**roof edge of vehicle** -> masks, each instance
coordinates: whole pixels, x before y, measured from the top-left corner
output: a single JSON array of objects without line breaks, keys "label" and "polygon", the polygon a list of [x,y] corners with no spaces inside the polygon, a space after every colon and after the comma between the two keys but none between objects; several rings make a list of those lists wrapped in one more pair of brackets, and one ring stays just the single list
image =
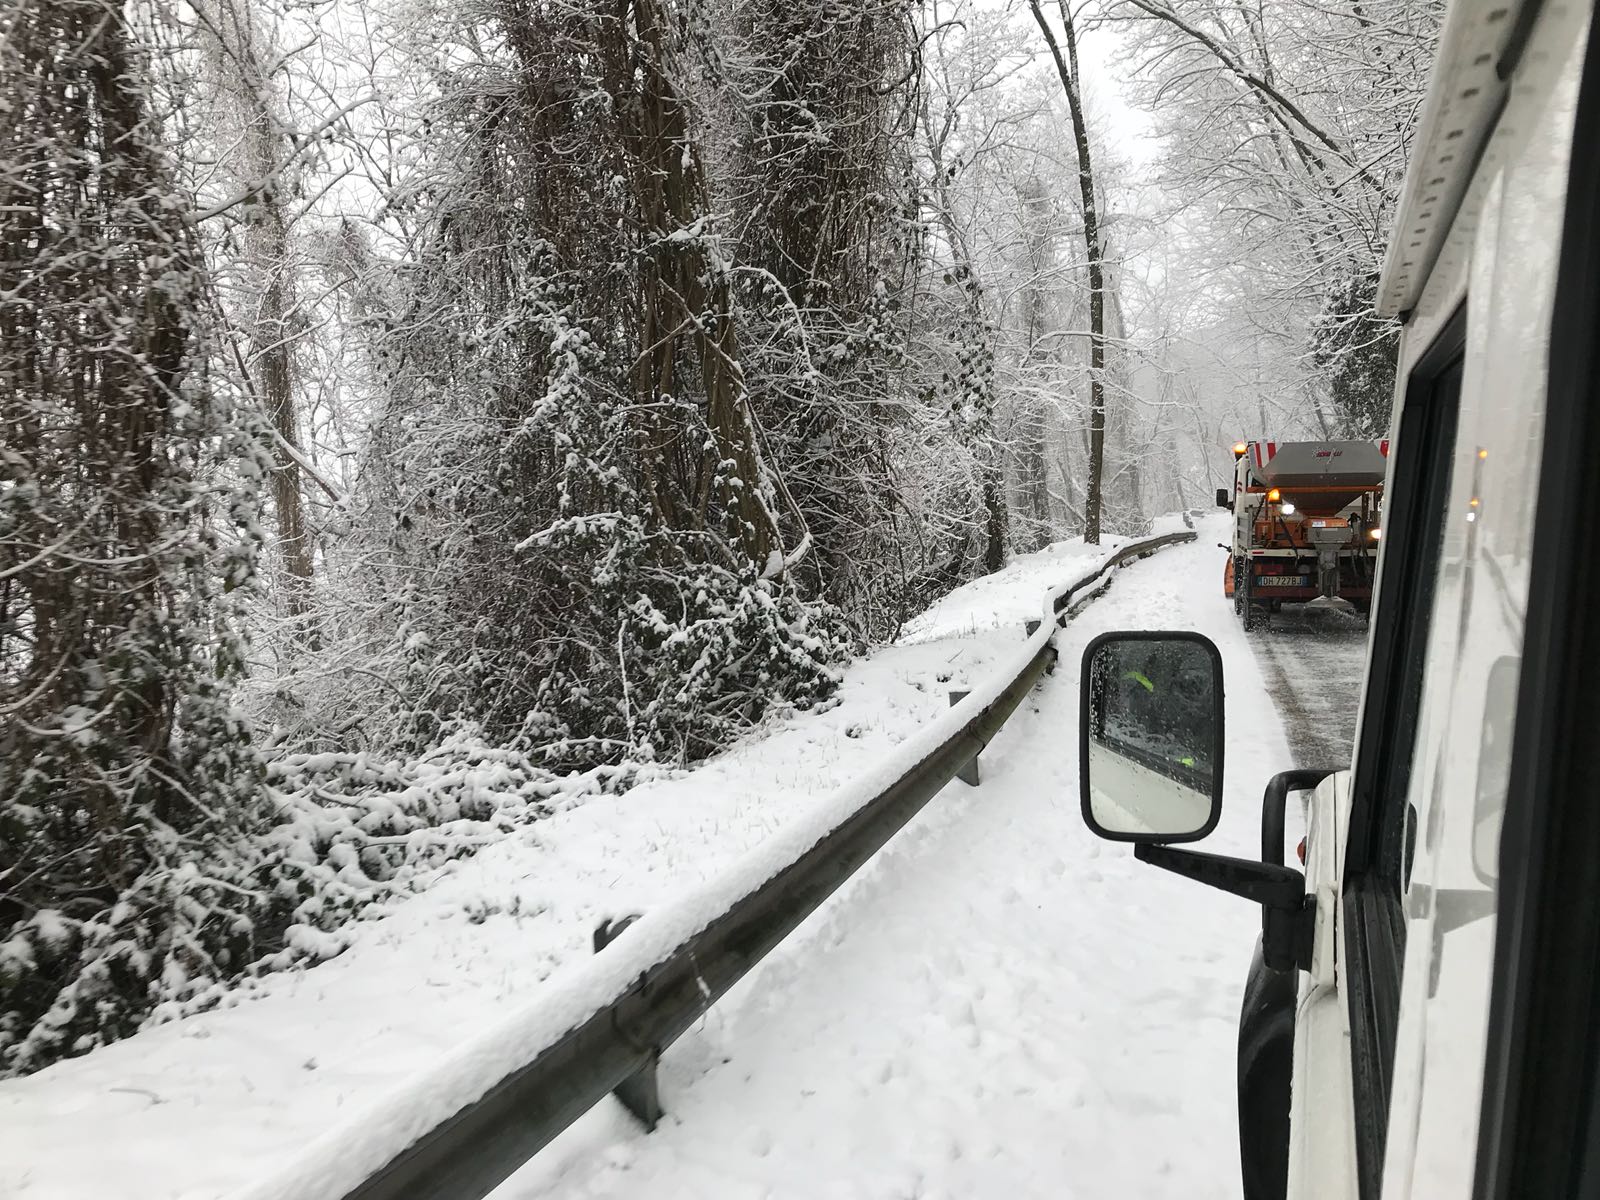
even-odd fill
[{"label": "roof edge of vehicle", "polygon": [[1381,316],[1402,316],[1414,308],[1442,248],[1487,139],[1504,104],[1512,66],[1541,0],[1509,0],[1495,4],[1458,0],[1449,7],[1388,246],[1375,306]]}]

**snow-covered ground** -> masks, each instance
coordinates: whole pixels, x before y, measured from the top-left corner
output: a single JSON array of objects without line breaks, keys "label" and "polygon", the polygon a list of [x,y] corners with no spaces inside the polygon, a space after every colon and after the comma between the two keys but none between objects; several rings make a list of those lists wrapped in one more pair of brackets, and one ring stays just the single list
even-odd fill
[{"label": "snow-covered ground", "polygon": [[[739,746],[679,779],[642,786],[621,796],[593,796],[450,869],[432,888],[361,928],[347,953],[313,970],[268,978],[245,1004],[151,1029],[119,1044],[0,1087],[0,1197],[141,1199],[220,1197],[270,1177],[315,1137],[353,1121],[440,1062],[588,958],[591,931],[604,918],[656,907],[697,887],[874,764],[948,707],[947,692],[982,681],[1022,646],[1022,621],[1037,615],[1045,591],[1086,574],[1115,543],[1096,549],[1067,543],[1015,560],[1005,571],[960,590],[909,626],[902,641],[855,665],[829,711],[774,719]],[[811,928],[830,928],[839,904],[883,888],[908,844],[927,836],[920,822],[891,847],[880,872],[876,863]],[[976,793],[956,784],[930,806],[929,830],[996,794],[988,782]],[[603,1114],[589,1118],[550,1158],[565,1163]],[[777,980],[795,951],[787,948],[755,982]],[[710,1017],[711,1026],[748,1008],[737,996]],[[985,761],[998,768],[1002,747],[1027,736],[1009,731]],[[1048,759],[1066,731],[1049,731],[1038,751]],[[1018,714],[1017,730],[1032,729],[1033,714]],[[960,952],[961,929],[941,933]],[[809,928],[795,942],[802,948],[816,936]]]},{"label": "snow-covered ground", "polygon": [[1251,856],[1258,845],[1259,799],[1266,778],[1292,761],[1268,697],[1259,686],[1248,642],[1214,585],[1218,552],[1203,522],[1198,541],[1129,568],[1060,635],[1061,666],[985,752],[980,789],[949,788],[823,909],[663,1057],[662,1086],[668,1117],[647,1136],[613,1103],[596,1108],[495,1194],[502,1200],[538,1197],[1053,1197],[1223,1198],[1239,1196],[1234,1088],[1236,1021],[1260,913],[1246,902],[1143,866],[1124,847],[1093,840],[1077,815],[1077,662],[1087,639],[1109,628],[1195,628],[1217,641],[1229,670],[1227,807],[1209,848]]}]

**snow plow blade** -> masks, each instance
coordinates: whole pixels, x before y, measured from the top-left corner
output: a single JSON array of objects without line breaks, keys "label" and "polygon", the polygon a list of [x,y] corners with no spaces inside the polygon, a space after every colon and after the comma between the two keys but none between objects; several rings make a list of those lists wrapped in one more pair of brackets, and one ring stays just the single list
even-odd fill
[{"label": "snow plow blade", "polygon": [[1352,616],[1358,616],[1359,612],[1352,602],[1339,596],[1323,596],[1307,601],[1304,606],[1306,611],[1331,611]]}]

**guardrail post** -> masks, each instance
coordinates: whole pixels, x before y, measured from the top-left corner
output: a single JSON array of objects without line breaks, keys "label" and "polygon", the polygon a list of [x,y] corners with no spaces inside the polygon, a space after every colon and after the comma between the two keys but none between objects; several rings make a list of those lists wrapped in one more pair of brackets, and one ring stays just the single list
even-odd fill
[{"label": "guardrail post", "polygon": [[[956,777],[970,786],[979,786],[980,780],[978,755],[974,755],[970,760],[958,769]],[[971,693],[966,690],[952,690],[949,694],[950,707],[954,707]]]},{"label": "guardrail post", "polygon": [[[645,1128],[647,1133],[653,1131],[663,1114],[659,1096],[658,1079],[660,1047],[650,1047],[648,1062],[614,1089],[612,1094]],[[594,930],[593,947],[597,954],[639,918],[640,914],[632,914],[614,921],[606,919]]]},{"label": "guardrail post", "polygon": [[[1029,638],[1033,637],[1043,624],[1042,619],[1030,619],[1025,622],[1025,635]],[[1053,675],[1056,667],[1056,659],[1052,658],[1045,670],[1046,675]]]},{"label": "guardrail post", "polygon": [[659,1049],[652,1048],[649,1064],[624,1081],[612,1093],[632,1115],[641,1122],[647,1132],[653,1132],[663,1114],[658,1092],[658,1075]]}]

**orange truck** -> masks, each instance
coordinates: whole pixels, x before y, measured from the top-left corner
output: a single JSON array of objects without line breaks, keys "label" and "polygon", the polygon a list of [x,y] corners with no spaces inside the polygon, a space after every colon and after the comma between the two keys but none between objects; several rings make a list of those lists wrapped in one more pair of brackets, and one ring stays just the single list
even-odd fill
[{"label": "orange truck", "polygon": [[1224,572],[1224,594],[1231,597],[1246,629],[1253,628],[1262,615],[1277,610],[1284,603],[1342,600],[1364,615],[1369,609],[1382,525],[1382,500],[1388,450],[1388,441],[1271,442],[1259,440],[1234,444],[1236,467],[1233,489],[1217,489],[1217,503],[1235,514],[1230,559]]}]

